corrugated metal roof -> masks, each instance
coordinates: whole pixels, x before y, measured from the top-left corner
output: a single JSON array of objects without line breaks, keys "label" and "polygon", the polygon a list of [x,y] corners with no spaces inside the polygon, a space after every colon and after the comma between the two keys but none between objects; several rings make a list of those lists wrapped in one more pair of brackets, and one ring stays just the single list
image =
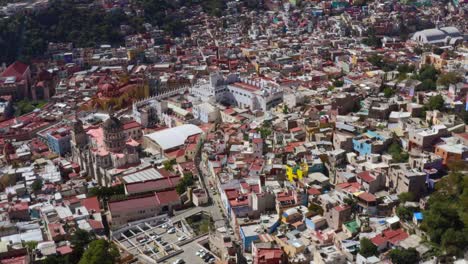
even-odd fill
[{"label": "corrugated metal roof", "polygon": [[153,168],[143,170],[132,174],[127,176],[124,176],[123,179],[126,183],[131,183],[147,181],[159,179],[163,178],[163,175],[160,174],[160,172]]}]

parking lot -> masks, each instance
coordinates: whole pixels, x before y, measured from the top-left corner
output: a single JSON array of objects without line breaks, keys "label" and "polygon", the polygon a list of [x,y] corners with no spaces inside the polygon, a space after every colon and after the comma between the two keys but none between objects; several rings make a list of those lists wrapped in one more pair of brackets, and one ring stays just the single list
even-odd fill
[{"label": "parking lot", "polygon": [[133,255],[138,255],[143,254],[151,259],[156,260],[171,254],[176,251],[181,250],[177,243],[188,239],[192,236],[184,232],[177,227],[174,226],[168,221],[163,220],[155,223],[143,222],[129,228],[125,231],[115,236],[114,239],[119,245]]},{"label": "parking lot", "polygon": [[202,246],[198,243],[199,239],[192,240],[192,234],[180,224],[172,224],[171,220],[167,218],[156,218],[149,221],[142,221],[118,231],[114,232],[113,239],[122,249],[133,255],[138,257],[142,262],[151,263],[167,263],[171,264],[180,259],[185,261],[185,263],[196,264],[209,263],[208,259],[197,256],[197,252],[201,250]]},{"label": "parking lot", "polygon": [[203,248],[199,245],[197,240],[195,240],[191,242],[182,246],[181,249],[182,247],[183,252],[166,260],[160,263],[170,264],[174,263],[176,260],[180,259],[184,260],[185,263],[190,264],[204,264],[208,263],[204,261],[201,257],[196,255],[197,251],[198,251]]}]

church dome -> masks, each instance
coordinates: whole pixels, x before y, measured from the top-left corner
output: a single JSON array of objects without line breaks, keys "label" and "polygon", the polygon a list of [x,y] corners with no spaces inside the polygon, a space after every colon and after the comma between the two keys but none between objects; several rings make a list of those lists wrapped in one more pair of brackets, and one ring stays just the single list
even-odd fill
[{"label": "church dome", "polygon": [[73,122],[73,130],[75,133],[79,133],[84,131],[84,129],[82,121],[78,118],[76,118]]},{"label": "church dome", "polygon": [[104,122],[103,126],[104,130],[112,131],[115,130],[121,130],[123,126],[122,125],[121,121],[116,117],[112,115]]}]

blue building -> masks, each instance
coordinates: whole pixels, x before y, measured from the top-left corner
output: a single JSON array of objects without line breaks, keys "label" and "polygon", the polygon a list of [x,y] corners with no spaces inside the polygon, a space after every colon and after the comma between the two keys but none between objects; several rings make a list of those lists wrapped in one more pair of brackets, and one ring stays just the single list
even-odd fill
[{"label": "blue building", "polygon": [[240,229],[240,236],[241,238],[244,251],[249,252],[251,251],[252,242],[253,242],[259,239],[259,235],[256,231],[261,227],[258,225],[248,225],[246,226],[241,226]]},{"label": "blue building", "polygon": [[308,167],[309,169],[307,175],[310,173],[318,172],[323,173],[325,172],[325,167],[321,159],[317,157],[312,160],[312,161],[308,163]]},{"label": "blue building", "polygon": [[327,223],[325,218],[319,215],[315,215],[317,216],[309,217],[305,218],[305,223],[307,228],[313,230],[318,230],[323,228],[326,227]]},{"label": "blue building", "polygon": [[61,156],[71,151],[71,143],[70,130],[64,127],[62,127],[55,130],[49,131],[47,134],[47,144],[50,150],[55,153]]},{"label": "blue building", "polygon": [[417,225],[419,225],[423,220],[423,214],[420,212],[414,212],[413,215],[413,223]]},{"label": "blue building", "polygon": [[369,130],[365,133],[360,135],[352,140],[353,144],[353,149],[357,152],[362,156],[368,155],[374,153],[382,153],[390,142],[390,138],[379,134],[374,131]]}]

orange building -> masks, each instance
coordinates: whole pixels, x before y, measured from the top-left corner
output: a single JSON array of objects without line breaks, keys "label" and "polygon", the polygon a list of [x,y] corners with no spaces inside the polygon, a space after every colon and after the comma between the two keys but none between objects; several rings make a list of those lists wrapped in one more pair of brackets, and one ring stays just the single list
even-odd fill
[{"label": "orange building", "polygon": [[435,154],[439,156],[443,159],[443,165],[447,165],[454,161],[464,160],[468,159],[468,147],[465,145],[457,142],[451,141],[444,144],[437,145],[435,149]]}]

